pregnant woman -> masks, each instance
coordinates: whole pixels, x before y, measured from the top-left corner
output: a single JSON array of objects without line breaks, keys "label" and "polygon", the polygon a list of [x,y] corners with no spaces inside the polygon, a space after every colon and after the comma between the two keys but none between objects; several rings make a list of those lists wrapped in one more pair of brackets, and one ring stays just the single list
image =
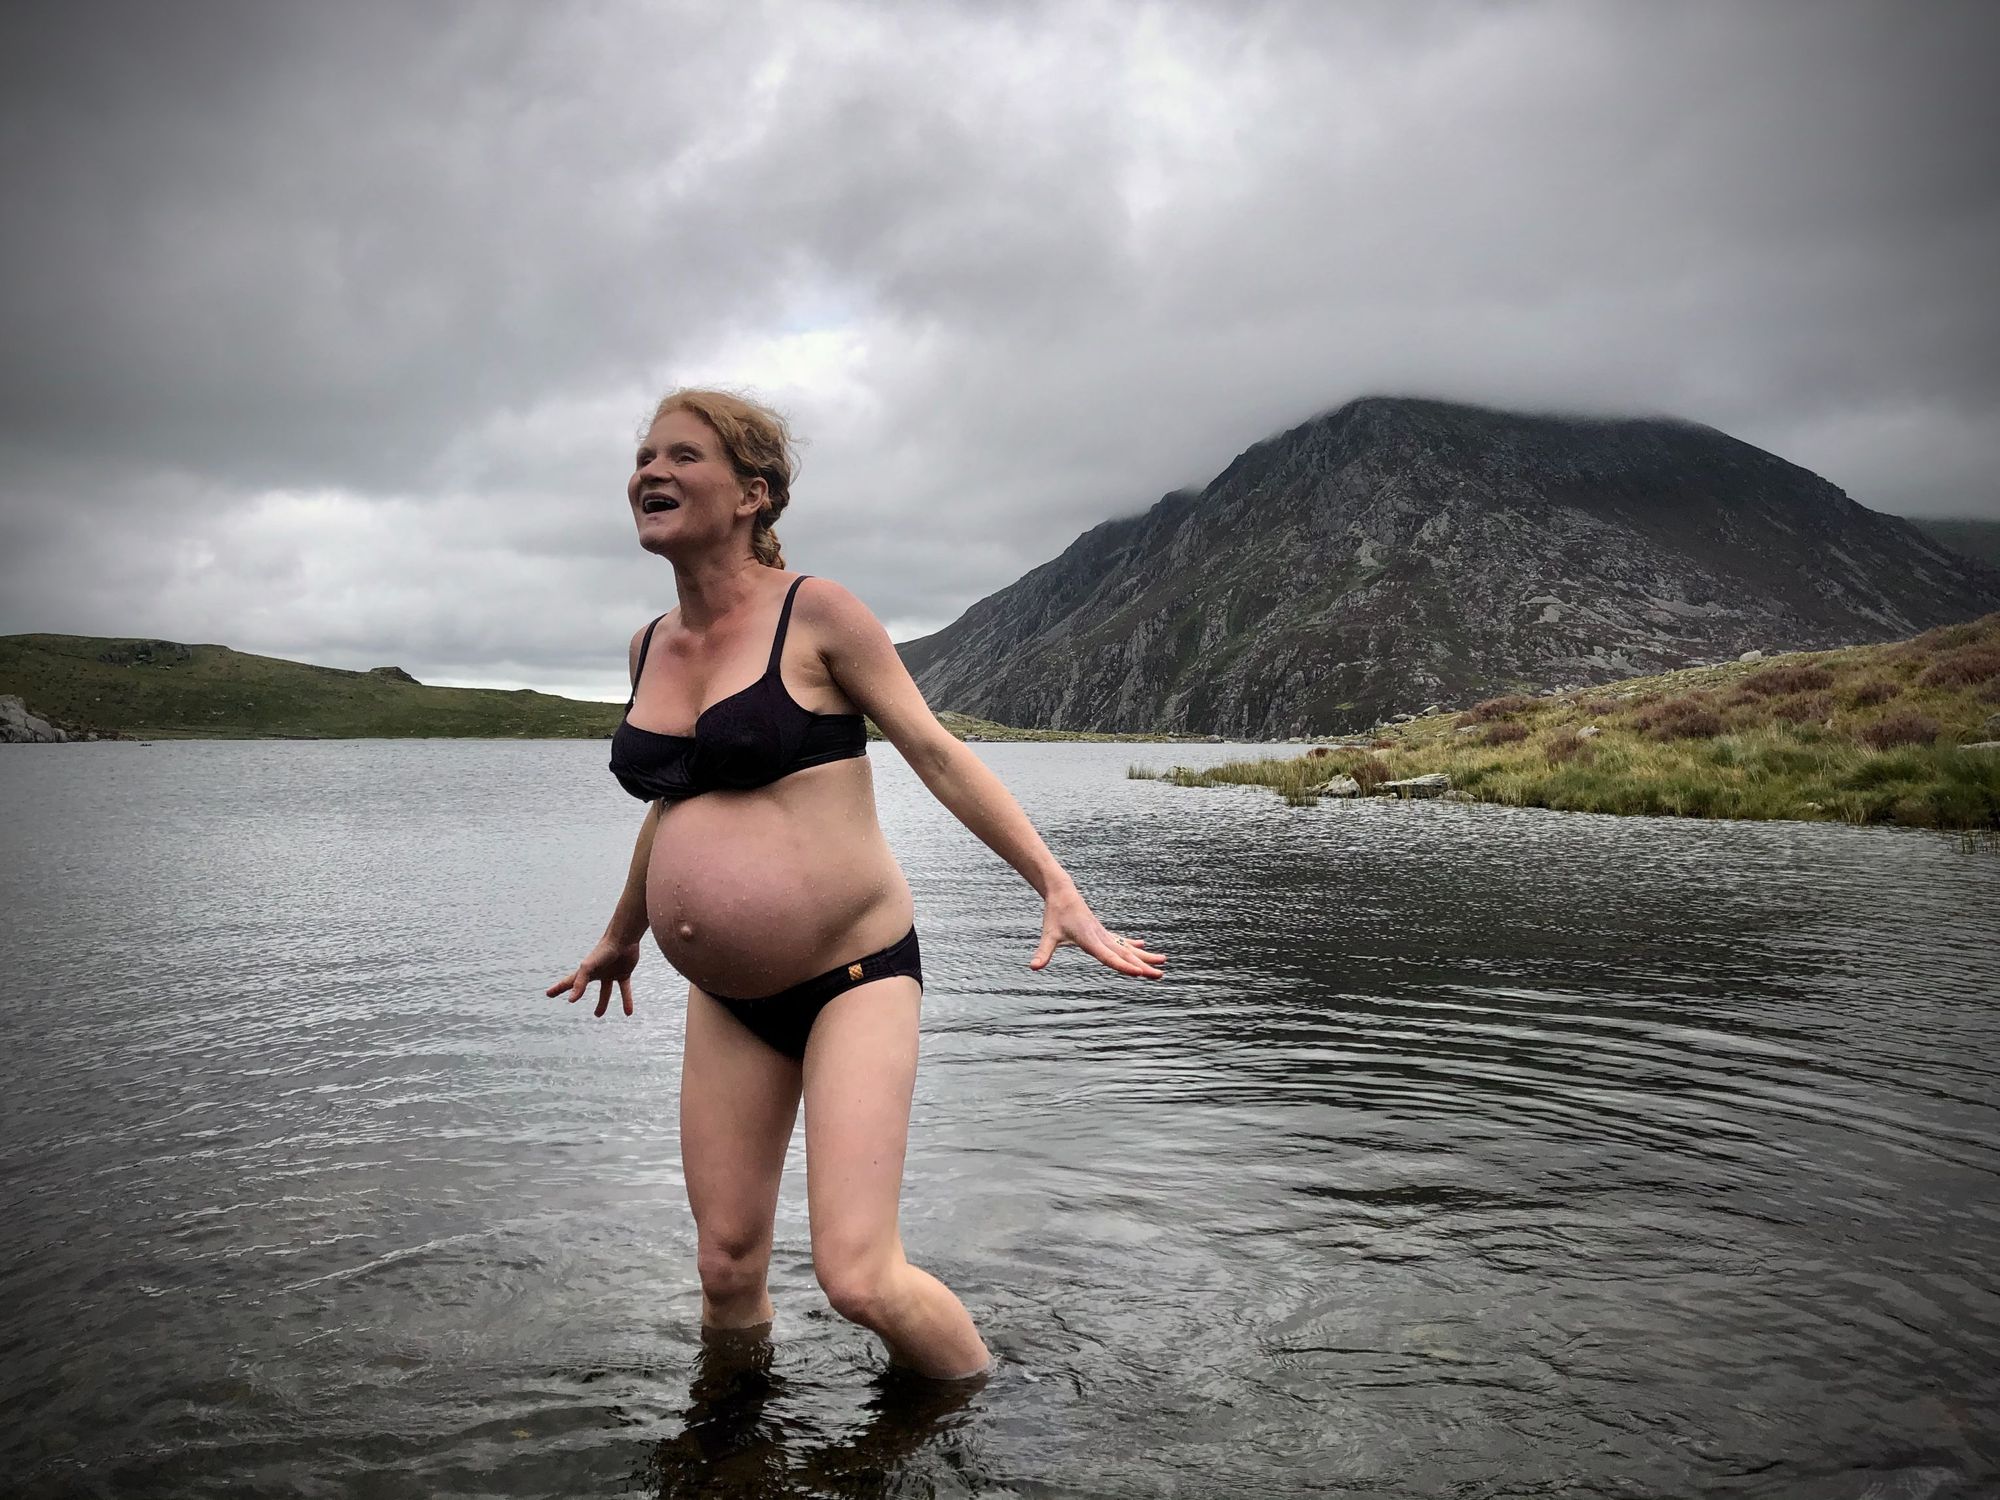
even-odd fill
[{"label": "pregnant woman", "polygon": [[572,973],[546,991],[576,1001],[595,983],[602,1017],[615,984],[632,1013],[631,978],[649,927],[669,963],[690,981],[679,1114],[684,1174],[698,1233],[705,1327],[753,1329],[774,1315],[766,1284],[780,1176],[801,1099],[805,1104],[809,1215],[815,1273],[833,1308],[882,1337],[893,1363],[942,1379],[982,1374],[991,1358],[965,1308],[946,1286],[906,1260],[898,1232],[898,1204],[918,1049],[921,972],[911,893],[877,823],[862,715],[870,716],[939,802],[1024,877],[1045,902],[1041,937],[1029,966],[1040,970],[1067,943],[1124,976],[1160,978],[1164,956],[1103,927],[1001,782],[934,718],[877,619],[839,584],[786,571],[773,526],[789,501],[793,464],[785,425],[773,412],[725,393],[682,389],[662,401],[638,451],[626,491],[640,545],[673,565],[678,605],[633,636],[627,713],[612,739],[611,770],[625,790],[648,803],[623,892],[604,935]]}]

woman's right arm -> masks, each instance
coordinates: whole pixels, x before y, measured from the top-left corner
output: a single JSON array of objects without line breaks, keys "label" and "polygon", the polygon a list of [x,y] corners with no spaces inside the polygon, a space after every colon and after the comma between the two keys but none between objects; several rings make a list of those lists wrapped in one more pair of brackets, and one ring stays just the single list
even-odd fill
[{"label": "woman's right arm", "polygon": [[[570,1004],[578,1000],[593,982],[601,985],[595,1015],[602,1018],[608,1007],[612,983],[620,988],[625,1015],[634,1014],[630,977],[637,964],[648,925],[645,888],[653,840],[664,803],[656,800],[648,805],[628,869],[627,879],[604,935],[574,972],[546,990],[550,998],[568,989]],[[635,632],[628,649],[628,668],[635,690],[645,631]]]},{"label": "woman's right arm", "polygon": [[665,803],[656,800],[649,804],[633,851],[625,884],[604,935],[604,940],[622,947],[640,944],[648,929],[646,885],[653,839]]},{"label": "woman's right arm", "polygon": [[600,986],[595,1016],[601,1017],[606,1013],[613,983],[620,989],[625,1014],[630,1016],[634,1008],[630,977],[637,965],[648,926],[646,899],[646,880],[654,837],[664,804],[656,800],[648,806],[631,858],[626,882],[602,937],[572,974],[556,982],[545,992],[550,998],[566,991],[570,1004],[581,998],[593,982]]}]

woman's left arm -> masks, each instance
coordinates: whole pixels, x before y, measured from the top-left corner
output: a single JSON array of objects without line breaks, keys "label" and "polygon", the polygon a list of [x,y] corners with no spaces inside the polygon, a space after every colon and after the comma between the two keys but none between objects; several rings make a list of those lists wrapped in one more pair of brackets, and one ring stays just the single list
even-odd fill
[{"label": "woman's left arm", "polygon": [[861,601],[840,585],[816,577],[812,591],[802,591],[801,609],[809,606],[824,660],[837,685],[881,730],[940,803],[1034,887],[1045,903],[1042,936],[1029,967],[1044,968],[1058,946],[1071,943],[1115,971],[1137,977],[1160,978],[1166,956],[1104,927],[1002,782],[978,757],[936,720],[880,623]]}]

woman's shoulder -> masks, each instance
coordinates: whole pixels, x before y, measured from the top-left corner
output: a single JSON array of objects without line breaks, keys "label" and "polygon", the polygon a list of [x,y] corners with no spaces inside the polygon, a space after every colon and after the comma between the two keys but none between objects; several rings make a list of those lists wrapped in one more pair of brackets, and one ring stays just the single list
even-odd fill
[{"label": "woman's shoulder", "polygon": [[800,573],[794,576],[798,588],[797,601],[799,607],[806,607],[809,603],[818,608],[844,608],[863,607],[858,597],[842,584],[824,575]]},{"label": "woman's shoulder", "polygon": [[636,676],[637,667],[642,654],[645,650],[649,637],[658,627],[667,622],[676,611],[671,609],[640,625],[631,636],[628,648],[628,660],[632,674]]},{"label": "woman's shoulder", "polygon": [[835,627],[874,622],[874,616],[865,603],[849,589],[834,580],[818,574],[799,574],[795,599],[795,616],[810,624],[820,624]]},{"label": "woman's shoulder", "polygon": [[632,649],[636,651],[649,633],[661,626],[668,624],[673,616],[677,613],[677,609],[671,609],[653,617],[642,623],[636,628],[631,638]]},{"label": "woman's shoulder", "polygon": [[795,599],[794,625],[803,627],[820,652],[844,657],[856,652],[868,653],[884,645],[889,640],[884,626],[865,602],[842,584],[819,575],[806,575]]}]

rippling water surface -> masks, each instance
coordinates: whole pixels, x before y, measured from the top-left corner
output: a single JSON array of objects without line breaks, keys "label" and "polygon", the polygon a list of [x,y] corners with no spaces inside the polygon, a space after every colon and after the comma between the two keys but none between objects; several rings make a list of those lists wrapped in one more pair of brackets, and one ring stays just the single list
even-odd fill
[{"label": "rippling water surface", "polygon": [[681,1011],[672,973],[650,954],[631,1021],[542,998],[604,924],[639,819],[589,743],[358,742],[7,747],[0,950],[0,1488],[21,1495],[1737,1496],[1991,1496],[2000,1472],[2000,861],[1923,834],[1798,824],[1703,824],[1382,801],[1291,810],[1267,794],[1127,781],[1126,763],[1219,760],[1224,747],[982,746],[1107,918],[1173,953],[1168,982],[1121,983],[1067,952],[1042,976],[1025,969],[1040,915],[1030,893],[875,747],[885,826],[915,885],[929,989],[903,1219],[910,1252],[960,1292],[1003,1362],[985,1389],[956,1396],[886,1378],[873,1339],[825,1311],[809,1266],[800,1141],[779,1210],[774,1345],[705,1348],[674,1122]]}]

